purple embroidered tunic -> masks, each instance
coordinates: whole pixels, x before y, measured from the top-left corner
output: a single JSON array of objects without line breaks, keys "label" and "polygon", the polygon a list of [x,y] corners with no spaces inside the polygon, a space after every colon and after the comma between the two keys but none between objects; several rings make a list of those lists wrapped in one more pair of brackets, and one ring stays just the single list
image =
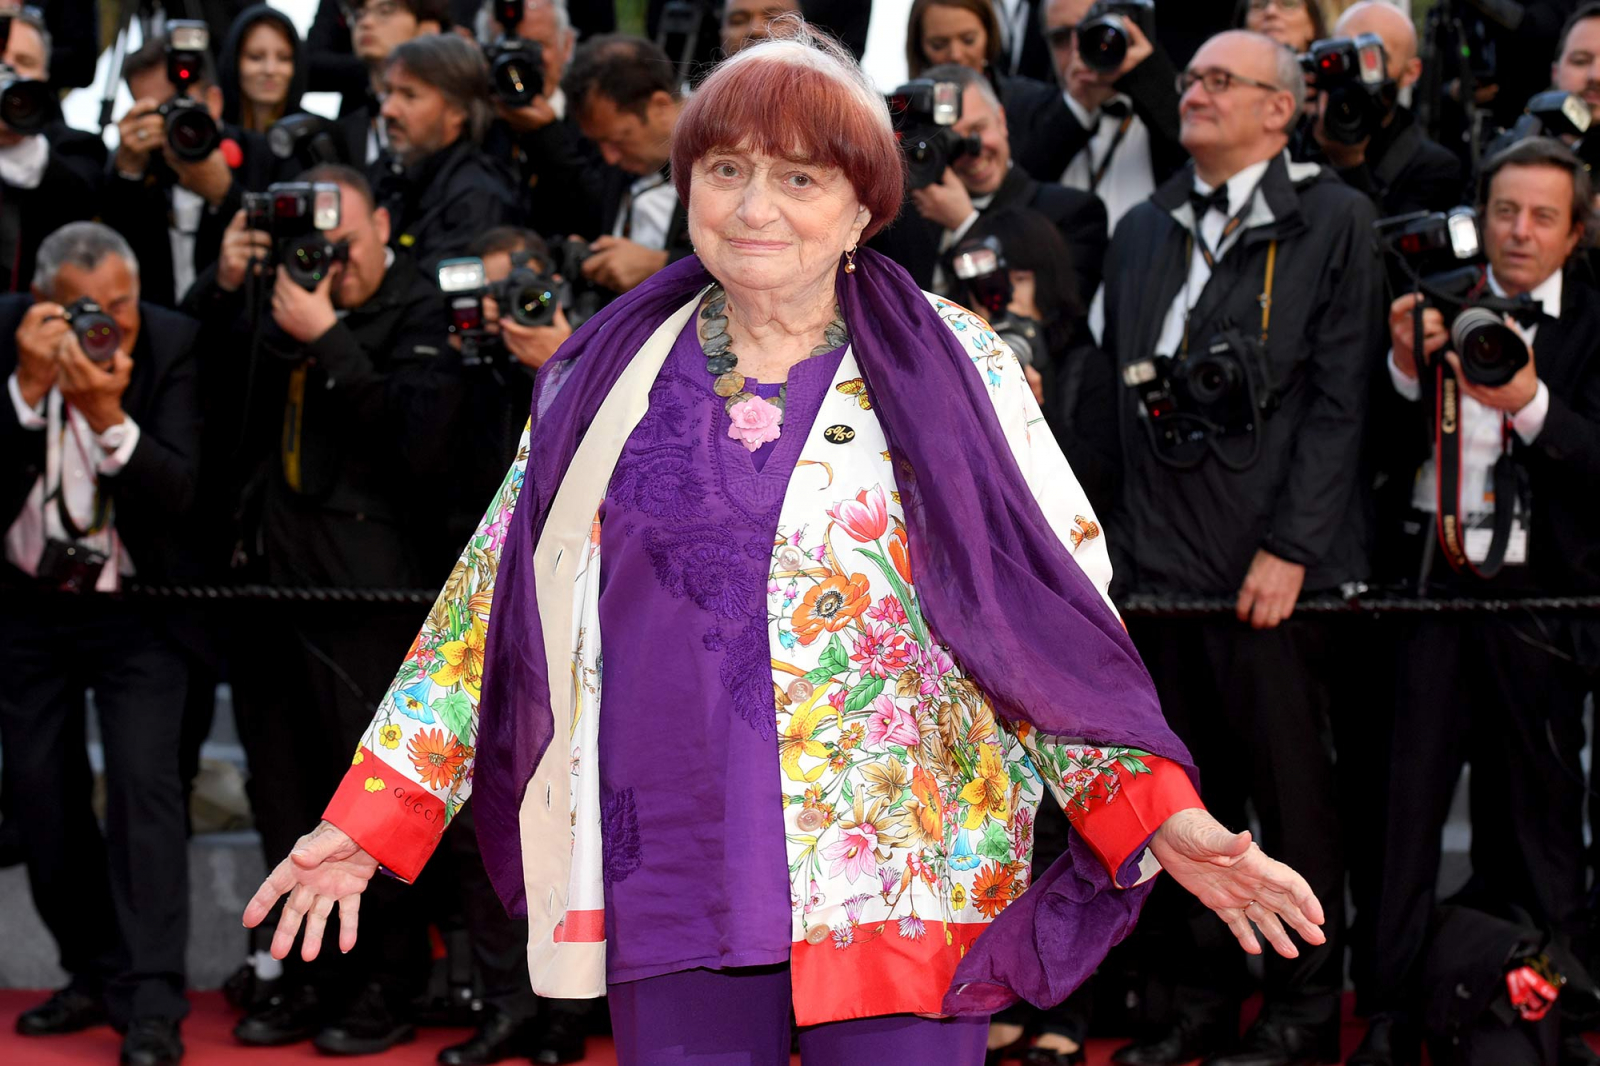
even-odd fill
[{"label": "purple embroidered tunic", "polygon": [[[608,981],[618,983],[699,967],[722,968],[787,962],[790,955],[790,903],[765,602],[770,559],[784,496],[806,435],[842,358],[843,348],[799,363],[789,373],[783,434],[754,453],[728,435],[728,419],[712,385],[691,319],[666,361],[649,396],[649,408],[622,451],[602,507],[600,622],[604,638],[603,689],[599,736]],[[780,386],[752,384],[757,395],[773,397]]]}]

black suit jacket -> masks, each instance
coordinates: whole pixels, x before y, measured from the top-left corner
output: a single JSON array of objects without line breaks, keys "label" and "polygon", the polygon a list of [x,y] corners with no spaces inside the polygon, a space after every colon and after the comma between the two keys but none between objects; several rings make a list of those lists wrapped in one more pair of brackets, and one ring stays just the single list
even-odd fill
[{"label": "black suit jacket", "polygon": [[43,135],[49,147],[49,157],[39,186],[28,190],[0,182],[0,291],[26,292],[32,280],[38,247],[46,236],[70,222],[93,218],[103,180],[106,152],[99,138],[56,122],[46,126]]},{"label": "black suit jacket", "polygon": [[520,223],[522,219],[510,176],[500,165],[464,138],[410,168],[397,173],[382,159],[374,168],[374,183],[379,203],[389,209],[391,221],[391,245],[408,251],[425,272],[431,273],[441,259],[467,254],[469,246],[486,231],[497,226]]},{"label": "black suit jacket", "polygon": [[[1099,283],[1107,246],[1107,215],[1103,203],[1095,196],[1084,191],[1039,182],[1014,165],[995,193],[989,206],[980,210],[980,215],[1006,207],[1026,208],[1037,212],[1056,226],[1068,248],[1073,269],[1073,284],[1082,308],[1087,308]],[[920,287],[930,289],[944,231],[939,224],[923,218],[909,202],[894,223],[873,239],[869,244],[907,269]]]},{"label": "black suit jacket", "polygon": [[[1465,190],[1461,162],[1453,153],[1424,134],[1409,110],[1398,107],[1390,124],[1373,133],[1361,165],[1336,170],[1339,178],[1371,198],[1383,218],[1418,211],[1444,211],[1461,203]],[[1308,148],[1307,155],[1320,161],[1321,153]],[[1314,144],[1309,133],[1302,139]]]},{"label": "black suit jacket", "polygon": [[[610,235],[616,225],[629,189],[638,176],[614,167],[607,167],[604,173],[601,201],[599,235]],[[665,244],[669,263],[674,262],[692,253],[693,249],[689,239],[686,209],[680,200],[675,205],[668,225]]]},{"label": "black suit jacket", "polygon": [[[133,367],[122,410],[140,427],[140,437],[126,466],[114,476],[101,478],[100,485],[112,495],[115,529],[134,562],[140,581],[151,582],[194,576],[183,530],[195,498],[201,419],[193,348],[200,324],[176,312],[141,302],[142,325],[132,353]],[[9,400],[0,407],[0,515],[9,529],[45,468],[46,432],[23,429]],[[18,365],[14,332],[33,299],[22,294],[0,296],[0,378],[8,379]]]}]

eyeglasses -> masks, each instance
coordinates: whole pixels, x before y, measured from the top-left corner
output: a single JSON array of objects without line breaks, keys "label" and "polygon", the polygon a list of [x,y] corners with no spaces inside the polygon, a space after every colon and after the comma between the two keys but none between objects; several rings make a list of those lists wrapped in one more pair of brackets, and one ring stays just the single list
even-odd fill
[{"label": "eyeglasses", "polygon": [[1070,46],[1076,30],[1076,25],[1067,25],[1053,28],[1046,32],[1045,37],[1050,47],[1054,49],[1064,49]]},{"label": "eyeglasses", "polygon": [[1270,5],[1274,4],[1286,12],[1298,11],[1305,6],[1306,0],[1249,0],[1249,8],[1253,11],[1263,11]]},{"label": "eyeglasses", "polygon": [[357,23],[364,17],[369,16],[384,22],[406,8],[397,0],[374,0],[363,5],[353,4],[345,7],[346,18],[351,26]]},{"label": "eyeglasses", "polygon": [[1175,81],[1176,89],[1181,96],[1197,83],[1201,84],[1209,95],[1218,95],[1226,92],[1236,84],[1263,89],[1271,92],[1284,91],[1280,86],[1242,76],[1221,68],[1210,68],[1200,71],[1185,71],[1177,75]]}]

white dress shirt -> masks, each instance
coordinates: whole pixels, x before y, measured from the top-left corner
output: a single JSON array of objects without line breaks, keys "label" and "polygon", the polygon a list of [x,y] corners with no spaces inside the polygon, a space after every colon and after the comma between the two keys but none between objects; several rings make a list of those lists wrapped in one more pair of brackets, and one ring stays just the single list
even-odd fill
[{"label": "white dress shirt", "polygon": [[[1461,457],[1459,508],[1464,517],[1477,518],[1493,512],[1494,503],[1492,470],[1503,451],[1502,412],[1484,405],[1463,393],[1461,397],[1460,439]],[[1525,444],[1530,444],[1540,435],[1549,409],[1550,397],[1547,385],[1540,379],[1533,400],[1509,418],[1511,426]],[[1420,469],[1413,489],[1412,506],[1430,515],[1435,512],[1436,480],[1434,460],[1431,456]],[[1562,296],[1562,276],[1559,270],[1530,292],[1548,316],[1559,318]],[[1421,399],[1420,383],[1397,368],[1392,349],[1388,356],[1388,371],[1396,392],[1412,402]],[[1468,557],[1479,562],[1487,554],[1488,540],[1470,535],[1478,531],[1468,529]],[[1511,319],[1508,323],[1532,349],[1538,326],[1525,327]],[[1490,268],[1487,279],[1491,292],[1499,297],[1506,294]],[[1508,562],[1519,561],[1508,551]]]},{"label": "white dress shirt", "polygon": [[[27,431],[46,433],[46,466],[44,474],[36,481],[5,537],[6,559],[28,575],[35,575],[47,539],[72,540],[61,522],[54,503],[46,504],[47,486],[60,484],[68,512],[77,526],[87,528],[94,518],[98,475],[111,477],[121,471],[137,447],[141,431],[131,417],[97,437],[79,411],[66,407],[58,390],[53,387],[37,407],[25,403],[16,372],[8,378],[8,392],[21,428]],[[121,578],[134,575],[134,565],[115,530],[114,515],[105,528],[75,541],[110,557],[97,579],[95,589],[100,592],[116,592]],[[122,437],[113,449],[111,442],[116,436]]]},{"label": "white dress shirt", "polygon": [[[1270,220],[1270,213],[1259,195],[1258,186],[1271,160],[1264,160],[1245,167],[1225,182],[1228,193],[1228,217],[1211,210],[1200,222],[1200,235],[1219,263],[1236,243],[1246,228]],[[1155,348],[1156,353],[1169,356],[1177,353],[1181,346],[1188,314],[1198,302],[1212,272],[1196,240],[1191,257],[1188,277],[1167,312]],[[1244,212],[1242,224],[1224,239],[1223,233],[1229,219]],[[1195,176],[1194,189],[1208,195],[1215,190]],[[1193,216],[1182,213],[1193,211],[1187,204],[1178,209],[1180,218]],[[1203,344],[1209,338],[1199,338]]]},{"label": "white dress shirt", "polygon": [[[1151,165],[1149,131],[1140,117],[1131,111],[1132,101],[1122,93],[1112,97],[1130,108],[1126,132],[1118,144],[1116,134],[1124,119],[1101,111],[1092,114],[1068,93],[1063,93],[1066,105],[1083,128],[1091,133],[1090,141],[1072,160],[1060,178],[1061,185],[1095,193],[1105,205],[1108,217],[1108,233],[1113,232],[1119,220],[1128,210],[1147,199],[1156,189]],[[1104,165],[1105,171],[1099,183],[1092,189],[1093,176]]]},{"label": "white dress shirt", "polygon": [[174,299],[181,302],[195,280],[194,253],[199,228],[207,206],[204,197],[179,185],[175,185],[170,189],[171,219],[169,234],[173,267]]},{"label": "white dress shirt", "polygon": [[14,188],[33,189],[40,185],[49,160],[49,145],[43,135],[35,135],[24,138],[16,144],[0,148],[0,181]]},{"label": "white dress shirt", "polygon": [[678,201],[676,186],[663,172],[656,172],[639,178],[632,183],[613,227],[612,235],[629,239],[650,249],[665,250],[668,232]]}]

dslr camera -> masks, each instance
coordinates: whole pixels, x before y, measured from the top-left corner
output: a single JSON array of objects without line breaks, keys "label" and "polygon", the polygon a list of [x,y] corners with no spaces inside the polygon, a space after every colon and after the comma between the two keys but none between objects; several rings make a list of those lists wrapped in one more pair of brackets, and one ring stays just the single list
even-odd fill
[{"label": "dslr camera", "polygon": [[1009,347],[1023,366],[1039,366],[1044,355],[1042,328],[1037,320],[1010,312],[1014,291],[1002,244],[995,236],[962,241],[953,251],[952,272],[963,283],[973,299],[982,309],[992,329]]},{"label": "dslr camera", "polygon": [[1137,26],[1147,39],[1153,41],[1155,37],[1155,0],[1095,0],[1076,29],[1079,56],[1088,67],[1101,73],[1107,73],[1118,70],[1126,58],[1131,39],[1129,31],[1130,24]]},{"label": "dslr camera", "polygon": [[960,136],[951,128],[962,116],[962,91],[959,83],[917,78],[900,86],[886,98],[895,134],[908,165],[909,188],[918,189],[939,182],[947,165],[965,155],[977,155],[981,150],[981,141],[975,136]]},{"label": "dslr camera", "polygon": [[331,242],[325,234],[339,226],[341,217],[339,187],[334,183],[280,182],[271,185],[262,193],[245,193],[243,198],[248,228],[269,233],[273,239],[270,266],[282,265],[294,281],[308,291],[314,291],[335,264],[348,259],[347,242]]},{"label": "dslr camera", "polygon": [[189,88],[201,81],[209,45],[209,31],[206,22],[195,20],[173,20],[168,22],[166,61],[168,78],[175,89],[174,95],[159,106],[156,112],[164,118],[166,143],[175,156],[187,162],[196,162],[207,158],[221,143],[220,132],[206,105],[188,95]]},{"label": "dslr camera", "polygon": [[501,27],[501,33],[492,43],[485,46],[485,57],[490,67],[491,89],[499,100],[512,107],[523,107],[543,93],[545,75],[542,44],[516,36],[515,27],[522,21],[525,0],[494,0],[494,17]]},{"label": "dslr camera", "polygon": [[1353,38],[1345,37],[1314,41],[1307,53],[1299,56],[1300,67],[1307,77],[1314,80],[1315,90],[1327,96],[1323,120],[1324,131],[1332,140],[1345,145],[1357,144],[1375,133],[1398,100],[1398,85],[1387,76],[1386,53],[1377,34],[1363,34]]},{"label": "dslr camera", "polygon": [[82,296],[64,308],[62,316],[74,333],[85,356],[93,362],[109,367],[123,339],[120,327],[95,301],[86,296]]},{"label": "dslr camera", "polygon": [[528,327],[547,326],[553,323],[557,307],[570,307],[572,295],[564,282],[539,269],[531,252],[524,250],[511,254],[512,270],[506,278],[495,282],[487,281],[483,260],[477,257],[459,257],[441,261],[438,268],[439,285],[447,300],[450,316],[449,331],[463,338],[463,364],[472,366],[494,362],[481,354],[480,345],[487,336],[483,297],[493,296],[502,316]]},{"label": "dslr camera", "polygon": [[293,160],[303,169],[309,169],[318,165],[330,163],[348,164],[347,154],[335,123],[321,116],[306,113],[284,116],[266,131],[269,148],[277,159],[286,161]]},{"label": "dslr camera", "polygon": [[[1466,380],[1488,388],[1506,384],[1530,359],[1530,352],[1519,334],[1504,322],[1506,315],[1529,326],[1543,318],[1541,306],[1527,294],[1516,298],[1496,297],[1487,289],[1476,214],[1471,207],[1458,207],[1446,212],[1416,212],[1374,222],[1379,248],[1408,276],[1429,305],[1440,310]],[[1416,353],[1422,358],[1420,343]]]},{"label": "dslr camera", "polygon": [[1208,454],[1214,454],[1229,470],[1242,471],[1252,466],[1259,454],[1258,420],[1276,409],[1275,397],[1266,386],[1265,360],[1258,341],[1248,340],[1231,324],[1225,323],[1206,346],[1196,351],[1169,356],[1159,355],[1130,364],[1122,369],[1122,383],[1136,393],[1140,402],[1139,415],[1159,460],[1178,469],[1198,467]]},{"label": "dslr camera", "polygon": [[[0,122],[7,128],[24,136],[40,133],[48,121],[53,95],[46,82],[21,77],[12,67],[0,61]],[[11,14],[0,14],[0,54],[7,46],[13,19]]]},{"label": "dslr camera", "polygon": [[1592,172],[1600,161],[1600,132],[1590,135],[1592,117],[1589,107],[1580,95],[1556,89],[1538,93],[1529,99],[1524,111],[1511,128],[1490,142],[1484,153],[1484,161],[1521,140],[1536,136],[1549,136],[1562,139],[1573,138],[1572,149]]}]

